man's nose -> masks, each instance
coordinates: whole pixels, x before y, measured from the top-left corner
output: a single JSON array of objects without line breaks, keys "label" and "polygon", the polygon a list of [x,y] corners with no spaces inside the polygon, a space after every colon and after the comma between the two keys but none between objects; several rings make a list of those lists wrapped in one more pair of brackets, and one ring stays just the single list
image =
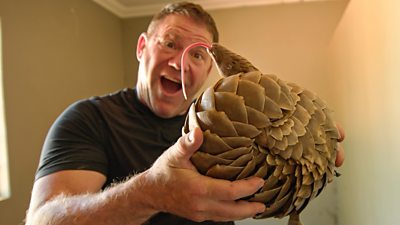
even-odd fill
[{"label": "man's nose", "polygon": [[[179,71],[181,70],[182,58],[183,50],[178,52],[172,56],[171,57],[169,61],[169,66],[173,67],[174,69]],[[188,59],[189,60],[187,56],[186,55],[183,64],[184,62],[184,70],[187,71],[189,67],[188,63]]]}]

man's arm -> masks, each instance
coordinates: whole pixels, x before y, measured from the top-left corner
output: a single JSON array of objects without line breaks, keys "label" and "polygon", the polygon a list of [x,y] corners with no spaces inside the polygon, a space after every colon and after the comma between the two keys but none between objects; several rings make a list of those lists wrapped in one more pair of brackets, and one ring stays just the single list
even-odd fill
[{"label": "man's arm", "polygon": [[[154,210],[148,210],[140,204],[140,191],[127,191],[140,188],[132,183],[139,183],[140,175],[127,182],[117,185],[105,191],[99,191],[105,181],[105,176],[98,172],[79,170],[68,170],[54,173],[41,178],[36,181],[33,188],[30,206],[27,216],[27,225],[52,224],[140,224],[152,215]],[[139,221],[136,223],[132,222]]]},{"label": "man's arm", "polygon": [[196,129],[190,133],[180,138],[176,144],[171,147],[161,155],[150,169],[108,189],[100,191],[106,179],[101,173],[91,171],[73,170],[57,172],[43,177],[37,180],[34,185],[30,207],[27,216],[27,225],[52,224],[96,224],[100,225],[113,224],[141,224],[158,212],[167,212],[196,221],[212,220],[227,221],[247,218],[264,211],[265,206],[261,203],[236,200],[255,193],[263,184],[263,180],[259,178],[251,178],[246,180],[234,181],[219,180],[204,176],[198,173],[190,162],[190,157],[201,145],[203,137],[200,129]]}]

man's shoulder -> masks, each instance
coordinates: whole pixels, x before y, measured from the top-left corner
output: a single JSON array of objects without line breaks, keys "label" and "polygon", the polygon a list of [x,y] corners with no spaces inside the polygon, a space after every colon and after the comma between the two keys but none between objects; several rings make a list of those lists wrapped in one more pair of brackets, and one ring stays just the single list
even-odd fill
[{"label": "man's shoulder", "polygon": [[131,95],[132,89],[125,88],[127,89],[122,89],[108,94],[96,96],[92,96],[87,98],[77,100],[68,106],[64,111],[61,116],[64,119],[68,118],[85,117],[92,117],[99,114],[103,114],[100,112],[110,110],[111,108],[115,108],[116,105],[120,105],[123,100],[127,96]]},{"label": "man's shoulder", "polygon": [[107,108],[111,106],[114,107],[120,105],[120,106],[127,102],[127,99],[129,102],[129,99],[135,98],[135,91],[132,89],[128,88],[124,88],[117,91],[102,95],[97,95],[82,99],[77,100],[71,104],[67,107],[67,111],[75,111],[84,112],[102,109],[103,108]]},{"label": "man's shoulder", "polygon": [[103,95],[93,96],[87,99],[82,100],[84,101],[86,100],[93,103],[99,102],[116,101],[127,98],[131,98],[135,97],[136,93],[134,89],[129,88],[126,88],[111,92]]}]

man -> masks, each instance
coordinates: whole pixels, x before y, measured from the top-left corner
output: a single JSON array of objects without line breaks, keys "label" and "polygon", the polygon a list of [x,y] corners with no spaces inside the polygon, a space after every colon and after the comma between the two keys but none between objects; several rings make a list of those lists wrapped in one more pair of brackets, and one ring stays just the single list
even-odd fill
[{"label": "man", "polygon": [[186,84],[189,100],[183,98],[180,76],[180,59],[184,48],[193,43],[201,41],[207,43],[218,42],[218,33],[213,19],[200,6],[190,3],[169,4],[153,18],[146,33],[141,34],[138,40],[136,53],[139,62],[138,81],[135,89],[126,89],[114,94],[82,100],[70,106],[55,122],[49,132],[44,145],[27,216],[27,225],[50,224],[188,224],[234,224],[230,221],[251,217],[264,211],[264,204],[249,202],[240,199],[256,192],[264,184],[261,178],[251,178],[232,182],[203,176],[196,171],[190,160],[191,155],[201,146],[203,137],[199,128],[184,136],[180,134],[188,107],[210,72],[212,63],[202,50],[190,54],[198,61],[183,68],[188,78]]}]

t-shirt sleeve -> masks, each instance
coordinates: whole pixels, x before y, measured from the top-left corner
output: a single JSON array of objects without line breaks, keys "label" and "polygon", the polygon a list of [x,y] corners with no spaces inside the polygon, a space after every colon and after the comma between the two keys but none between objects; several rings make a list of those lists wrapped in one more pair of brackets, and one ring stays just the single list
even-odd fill
[{"label": "t-shirt sleeve", "polygon": [[36,180],[42,177],[55,172],[63,170],[90,170],[99,172],[107,176],[107,167],[108,163],[105,148],[104,129],[101,128],[104,124],[95,105],[88,100],[83,100],[75,103],[70,106],[59,116],[51,127],[48,133],[43,146],[38,167],[35,178]]}]

